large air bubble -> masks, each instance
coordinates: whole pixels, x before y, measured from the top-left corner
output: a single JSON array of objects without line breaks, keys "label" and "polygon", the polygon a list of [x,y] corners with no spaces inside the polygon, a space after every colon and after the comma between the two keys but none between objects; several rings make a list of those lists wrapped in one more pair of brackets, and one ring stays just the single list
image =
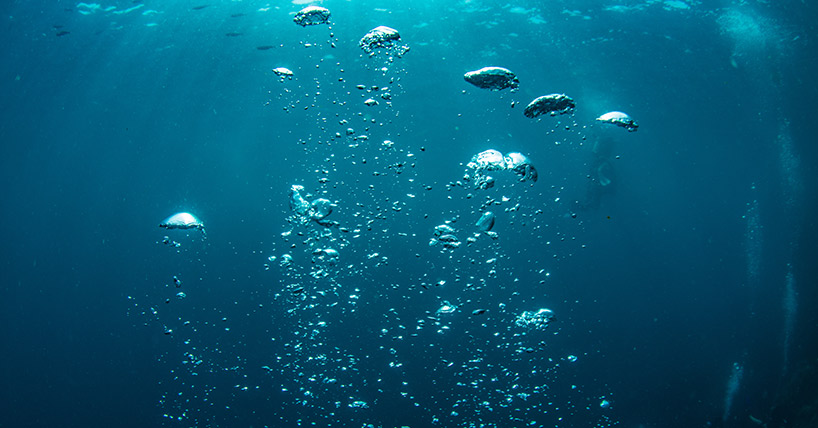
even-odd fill
[{"label": "large air bubble", "polygon": [[409,50],[408,46],[399,43],[401,39],[399,32],[392,28],[384,26],[378,26],[367,33],[359,42],[360,47],[371,56],[375,54],[378,50],[386,50],[390,55],[401,56]]},{"label": "large air bubble", "polygon": [[576,105],[573,99],[564,94],[551,94],[549,95],[539,97],[529,103],[524,110],[524,116],[531,118],[535,118],[541,115],[546,114],[554,115],[574,112],[573,111]]},{"label": "large air bubble", "polygon": [[159,227],[170,229],[180,229],[184,230],[193,229],[198,229],[204,232],[204,226],[202,222],[192,214],[185,212],[180,212],[167,218],[159,224]]},{"label": "large air bubble", "polygon": [[309,6],[297,12],[293,20],[295,23],[303,27],[328,23],[330,16],[330,12],[328,9],[318,6]]},{"label": "large air bubble", "polygon": [[473,156],[467,167],[471,172],[468,171],[464,179],[473,181],[475,187],[481,189],[487,189],[493,187],[495,183],[495,179],[487,173],[501,171],[510,171],[519,176],[519,181],[531,181],[536,182],[538,178],[538,173],[528,157],[520,153],[512,152],[505,156],[500,152],[494,149],[490,149]]},{"label": "large air bubble", "polygon": [[464,78],[468,83],[483,89],[488,89],[494,91],[499,91],[508,88],[514,93],[519,87],[519,81],[515,74],[509,70],[501,67],[485,67],[478,70],[472,71],[465,73]]},{"label": "large air bubble", "polygon": [[635,132],[639,126],[628,114],[621,112],[617,111],[613,111],[604,114],[596,118],[596,120],[601,122],[615,125],[626,129],[630,132]]}]

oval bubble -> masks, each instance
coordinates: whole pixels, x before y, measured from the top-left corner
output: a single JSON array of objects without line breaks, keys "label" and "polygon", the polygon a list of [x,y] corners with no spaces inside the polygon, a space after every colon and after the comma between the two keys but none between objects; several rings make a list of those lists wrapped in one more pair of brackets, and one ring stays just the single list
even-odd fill
[{"label": "oval bubble", "polygon": [[507,88],[511,88],[512,93],[519,88],[519,81],[515,74],[509,70],[501,67],[485,67],[478,70],[472,71],[465,73],[464,78],[467,82],[480,88],[495,91],[499,91]]},{"label": "oval bubble", "polygon": [[572,98],[564,94],[549,94],[551,95],[542,96],[537,98],[528,104],[524,110],[525,117],[534,118],[544,114],[563,114],[573,112],[576,105]]},{"label": "oval bubble", "polygon": [[329,200],[322,198],[314,200],[311,204],[310,215],[313,220],[321,220],[331,214],[333,210],[333,205]]},{"label": "oval bubble", "polygon": [[490,231],[493,227],[495,223],[495,215],[490,211],[486,211],[480,218],[476,223],[476,225],[481,231],[486,232]]},{"label": "oval bubble", "polygon": [[595,119],[601,122],[615,125],[624,128],[628,130],[628,132],[633,132],[637,131],[639,125],[627,114],[622,112],[616,111],[611,111],[600,116]]}]

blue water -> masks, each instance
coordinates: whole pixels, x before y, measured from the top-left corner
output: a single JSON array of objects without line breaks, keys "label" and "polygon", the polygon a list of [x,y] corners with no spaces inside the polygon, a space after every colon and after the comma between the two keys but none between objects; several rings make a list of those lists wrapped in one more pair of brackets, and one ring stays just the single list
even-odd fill
[{"label": "blue water", "polygon": [[[808,2],[586,1],[466,1],[386,2],[326,0],[332,23],[302,28],[291,21],[303,4],[270,1],[3,2],[0,57],[0,323],[0,404],[0,427],[92,426],[247,427],[334,426],[363,427],[687,427],[726,426],[815,427],[816,373],[816,243],[818,213],[816,43],[817,8]],[[538,181],[520,181],[511,171],[496,171],[494,188],[478,189],[465,177],[471,156],[488,149],[526,154],[538,171]],[[382,50],[370,58],[357,45],[361,37],[379,24],[396,28],[409,51],[397,58]],[[487,66],[504,66],[518,75],[520,90],[489,91],[468,84],[462,74]],[[291,211],[289,191],[300,184],[308,200],[325,197],[335,205],[327,227]],[[571,114],[528,119],[521,111],[533,98],[553,93],[567,93],[578,105]],[[161,229],[158,223],[177,212],[192,212],[208,232]],[[635,133],[593,119],[612,109],[626,112],[640,124]],[[515,322],[522,313],[543,308],[555,317],[540,329]],[[453,226],[461,246],[430,245],[437,225]],[[497,214],[492,238],[474,225],[486,209]],[[294,78],[282,80],[271,71],[278,66],[292,69]],[[327,247],[339,251],[337,264],[320,257]],[[741,382],[730,382],[734,363],[742,368]]]}]

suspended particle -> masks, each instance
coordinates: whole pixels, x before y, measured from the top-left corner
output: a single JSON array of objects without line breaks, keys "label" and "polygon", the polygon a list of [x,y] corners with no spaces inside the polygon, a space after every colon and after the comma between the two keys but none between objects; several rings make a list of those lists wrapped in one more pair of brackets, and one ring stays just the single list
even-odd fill
[{"label": "suspended particle", "polygon": [[445,314],[449,314],[453,313],[457,310],[457,306],[452,304],[448,301],[444,300],[441,306],[440,307],[436,312],[437,315]]},{"label": "suspended particle", "polygon": [[368,409],[369,407],[368,403],[364,401],[357,400],[352,402],[348,404],[348,407],[353,408],[364,409]]}]

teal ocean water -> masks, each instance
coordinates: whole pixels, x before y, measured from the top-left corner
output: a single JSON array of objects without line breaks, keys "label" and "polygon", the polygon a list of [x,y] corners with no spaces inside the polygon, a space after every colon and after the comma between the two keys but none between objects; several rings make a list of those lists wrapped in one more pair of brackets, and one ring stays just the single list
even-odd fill
[{"label": "teal ocean water", "polygon": [[815,427],[816,375],[818,170],[815,6],[809,2],[661,0],[551,1],[198,1],[112,1],[100,3],[7,1],[0,6],[0,208],[0,403],[0,427],[645,427]]}]

